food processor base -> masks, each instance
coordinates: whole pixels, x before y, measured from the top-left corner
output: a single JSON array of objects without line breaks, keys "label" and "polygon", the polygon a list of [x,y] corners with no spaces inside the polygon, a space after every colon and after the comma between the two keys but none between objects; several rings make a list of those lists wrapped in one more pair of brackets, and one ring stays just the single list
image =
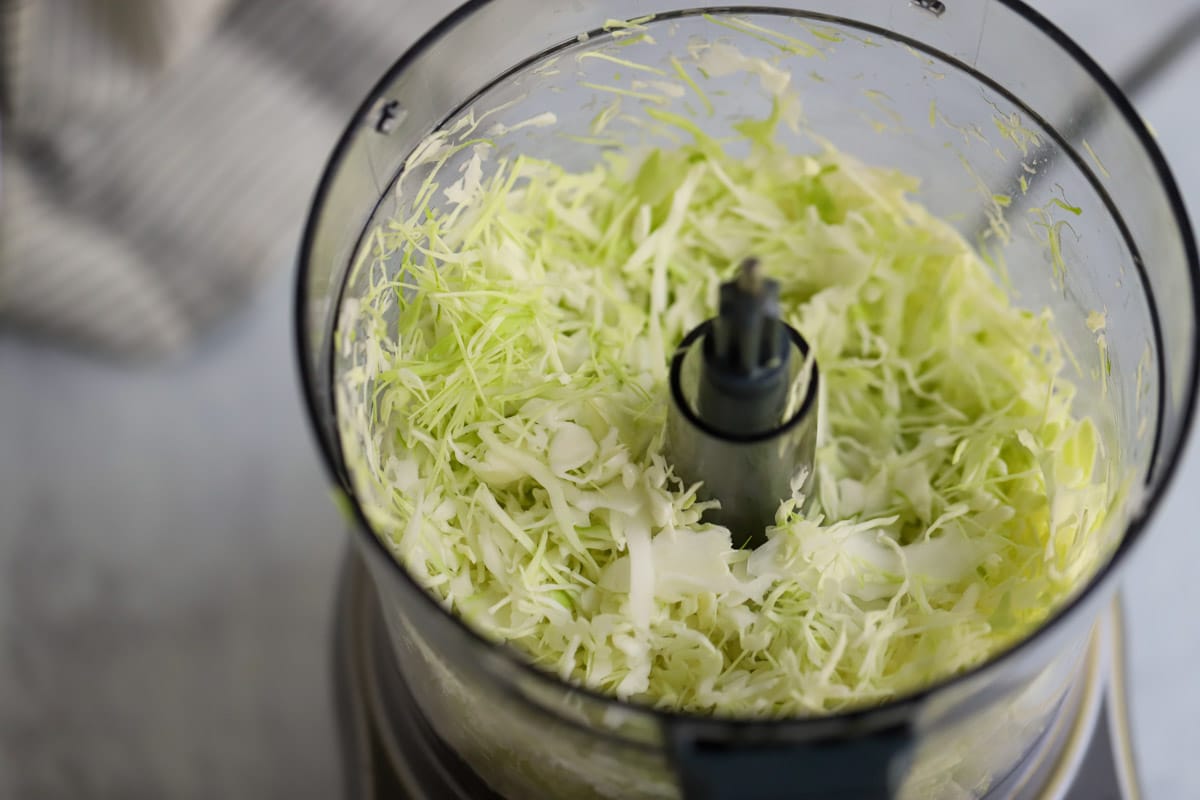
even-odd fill
[{"label": "food processor base", "polygon": [[[347,797],[353,800],[501,800],[433,730],[418,709],[392,657],[374,586],[357,553],[351,551],[346,557],[338,592],[334,636],[335,695],[339,717]],[[1122,611],[1117,599],[1097,624],[1081,674],[1052,724],[1017,769],[985,796],[984,800],[1134,800],[1139,796],[1127,720],[1123,664]]]}]

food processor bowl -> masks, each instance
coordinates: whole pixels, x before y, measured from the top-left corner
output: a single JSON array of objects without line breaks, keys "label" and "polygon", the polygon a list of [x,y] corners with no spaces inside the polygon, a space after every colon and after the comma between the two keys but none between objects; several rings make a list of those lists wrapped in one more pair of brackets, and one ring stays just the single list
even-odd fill
[{"label": "food processor bowl", "polygon": [[[302,245],[297,314],[300,366],[311,417],[380,598],[398,667],[431,727],[499,796],[597,798],[982,797],[1014,769],[1042,735],[1075,678],[1094,619],[1111,597],[1116,571],[1142,533],[1177,464],[1196,395],[1198,275],[1195,245],[1177,189],[1152,137],[1127,100],[1088,56],[1036,12],[1011,0],[814,0],[701,7],[672,0],[490,0],[462,6],[406,53],[371,92],[338,144],[319,187]],[[793,152],[815,151],[826,143],[870,165],[896,168],[921,180],[912,196],[977,247],[1016,306],[1049,310],[1070,358],[1076,410],[1096,420],[1108,472],[1112,523],[1100,539],[1102,565],[1028,638],[973,669],[885,704],[827,716],[779,719],[703,717],[627,703],[561,681],[449,615],[406,571],[371,529],[370,452],[369,381],[356,381],[366,356],[354,343],[382,332],[357,312],[374,275],[398,268],[372,257],[371,233],[418,202],[444,202],[419,190],[435,174],[446,186],[466,173],[479,140],[503,155],[531,154],[575,170],[592,166],[611,150],[674,145],[679,134],[647,110],[674,114],[721,140],[747,119],[781,118],[780,139]],[[745,60],[729,68],[701,58],[715,46],[730,47]],[[936,295],[923,313],[939,314]]]}]

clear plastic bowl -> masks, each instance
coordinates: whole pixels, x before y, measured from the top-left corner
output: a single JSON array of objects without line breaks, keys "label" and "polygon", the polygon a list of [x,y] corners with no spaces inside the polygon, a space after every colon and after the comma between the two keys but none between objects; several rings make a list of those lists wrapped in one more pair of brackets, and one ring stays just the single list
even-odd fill
[{"label": "clear plastic bowl", "polygon": [[[380,593],[399,666],[434,730],[501,796],[595,798],[896,796],[918,798],[979,797],[1011,771],[1043,733],[1075,675],[1093,620],[1112,594],[1115,571],[1142,532],[1176,466],[1191,419],[1197,376],[1197,257],[1183,204],[1157,146],[1130,104],[1090,58],[1039,15],[1017,2],[787,1],[768,7],[731,2],[710,10],[668,0],[494,0],[466,4],[406,53],[367,98],[330,159],[313,207],[302,249],[297,317],[303,387],[325,455],[353,514],[356,538]],[[412,204],[413,189],[395,189],[400,174],[415,188],[432,166],[406,162],[424,139],[470,115],[483,116],[498,147],[511,154],[532,153],[574,168],[593,164],[607,146],[590,126],[613,95],[601,86],[632,85],[612,62],[580,53],[607,53],[671,70],[671,57],[690,64],[689,44],[730,41],[746,55],[772,58],[801,96],[807,128],[869,164],[895,167],[922,179],[916,198],[1002,264],[1017,305],[1053,309],[1060,334],[1079,364],[1080,410],[1098,420],[1114,467],[1135,479],[1108,563],[1034,635],[976,669],[879,708],[824,718],[759,721],[692,717],[639,707],[566,685],[483,638],[448,614],[419,587],[369,529],[344,453],[362,444],[360,432],[338,422],[355,397],[337,388],[358,355],[335,346],[335,330],[355,327],[349,309],[365,288],[358,250],[364,234]],[[626,103],[630,115],[649,102],[690,118],[711,134],[724,135],[739,118],[766,116],[771,100],[753,76],[734,74],[701,79],[714,107],[710,115],[696,96],[644,85],[631,90],[663,97]],[[666,144],[654,126],[625,126],[625,145]],[[804,43],[781,49],[778,38],[722,26],[734,17]],[[644,18],[640,25],[652,39],[627,48],[629,33],[608,20]],[[1097,308],[1108,312],[1103,351],[1087,318]],[[812,150],[814,139],[797,135],[790,146]],[[468,151],[442,169],[460,167]]]}]

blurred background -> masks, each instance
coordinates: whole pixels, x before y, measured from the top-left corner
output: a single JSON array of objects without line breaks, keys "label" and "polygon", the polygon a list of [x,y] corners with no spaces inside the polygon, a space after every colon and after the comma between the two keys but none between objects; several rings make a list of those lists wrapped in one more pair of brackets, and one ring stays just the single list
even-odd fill
[{"label": "blurred background", "polygon": [[[333,142],[376,78],[455,2],[445,0],[0,0],[0,92],[3,157],[0,188],[0,797],[334,797],[341,789],[331,685],[330,633],[335,581],[346,541],[299,401],[290,319],[295,252],[308,203]],[[1151,800],[1200,797],[1200,776],[1186,757],[1200,739],[1200,641],[1192,612],[1199,604],[1200,449],[1194,442],[1150,536],[1125,576],[1132,720],[1143,787]],[[1138,84],[1134,103],[1154,128],[1192,210],[1200,208],[1200,106],[1194,100],[1200,65],[1197,0],[1040,0],[1034,3],[1118,78]],[[1162,56],[1161,72],[1131,75],[1150,53]]]}]

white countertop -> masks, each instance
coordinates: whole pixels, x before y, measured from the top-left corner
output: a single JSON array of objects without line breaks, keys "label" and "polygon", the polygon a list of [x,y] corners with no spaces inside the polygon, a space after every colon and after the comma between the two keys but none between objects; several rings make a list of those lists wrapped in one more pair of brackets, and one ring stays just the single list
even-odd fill
[{"label": "white countertop", "polygon": [[[291,270],[271,281],[249,305],[186,357],[145,369],[114,367],[9,337],[0,339],[0,752],[0,797],[111,797],[234,798],[334,797],[340,788],[330,688],[328,638],[333,586],[344,539],[302,411],[293,366],[290,307]],[[1200,627],[1194,619],[1200,604],[1200,449],[1194,437],[1183,467],[1149,536],[1125,574],[1133,719],[1142,783],[1150,800],[1200,797],[1200,774],[1186,758],[1200,745]],[[1111,69],[1118,70],[1190,3],[1179,0],[1118,4],[1059,0],[1038,5]],[[1193,142],[1199,119],[1200,46],[1136,101],[1155,128],[1192,208],[1200,208],[1200,150]]]}]

